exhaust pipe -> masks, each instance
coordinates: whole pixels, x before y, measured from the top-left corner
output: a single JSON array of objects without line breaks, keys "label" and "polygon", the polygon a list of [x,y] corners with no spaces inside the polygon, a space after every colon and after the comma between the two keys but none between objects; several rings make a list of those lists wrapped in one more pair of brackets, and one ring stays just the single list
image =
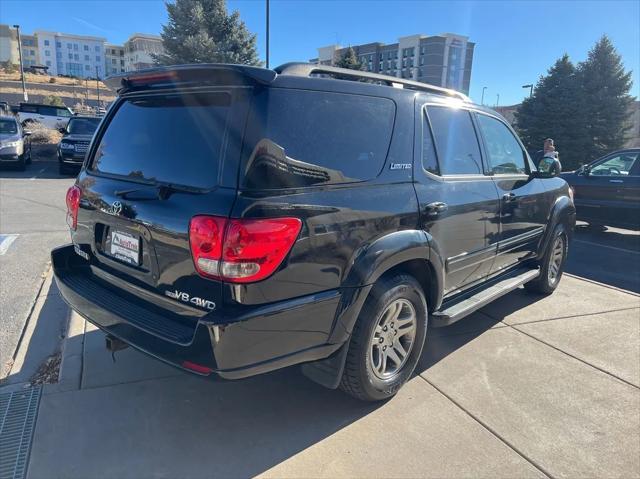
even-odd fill
[{"label": "exhaust pipe", "polygon": [[105,339],[106,345],[107,350],[113,353],[127,348],[129,345],[123,341],[111,335],[107,335]]}]

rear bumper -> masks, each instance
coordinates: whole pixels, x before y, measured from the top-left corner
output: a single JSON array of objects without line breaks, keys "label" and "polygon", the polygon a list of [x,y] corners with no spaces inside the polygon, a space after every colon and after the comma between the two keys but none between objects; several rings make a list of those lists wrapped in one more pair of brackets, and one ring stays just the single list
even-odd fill
[{"label": "rear bumper", "polygon": [[[156,358],[179,368],[202,375],[216,374],[224,379],[239,379],[303,362],[318,360],[329,356],[339,348],[342,344],[326,344],[340,300],[340,292],[332,291],[244,310],[232,316],[213,311],[200,317],[179,315],[112,286],[94,273],[91,263],[77,254],[72,244],[52,250],[52,262],[55,279],[62,296],[72,309],[105,332]],[[326,330],[310,330],[309,325],[326,324]],[[199,366],[194,371],[192,364]]]}]

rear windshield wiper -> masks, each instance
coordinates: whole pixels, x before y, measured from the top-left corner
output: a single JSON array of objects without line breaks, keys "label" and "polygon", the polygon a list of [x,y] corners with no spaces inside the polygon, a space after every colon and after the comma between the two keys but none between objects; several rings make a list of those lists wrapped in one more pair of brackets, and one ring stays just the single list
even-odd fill
[{"label": "rear windshield wiper", "polygon": [[162,182],[158,182],[151,185],[131,189],[114,191],[114,195],[123,198],[127,198],[130,194],[150,191],[154,191],[154,196],[135,198],[139,200],[152,199],[162,199],[160,200],[168,199],[173,193],[178,192],[193,194],[200,194],[206,191],[200,188]]}]

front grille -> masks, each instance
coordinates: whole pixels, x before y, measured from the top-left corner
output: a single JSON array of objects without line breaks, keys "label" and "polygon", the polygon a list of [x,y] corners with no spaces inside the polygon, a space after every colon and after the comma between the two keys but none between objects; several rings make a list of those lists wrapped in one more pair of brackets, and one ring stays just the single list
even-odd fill
[{"label": "front grille", "polygon": [[77,142],[75,146],[75,151],[78,153],[86,153],[87,149],[88,149],[89,143],[88,141],[79,141],[81,142]]}]

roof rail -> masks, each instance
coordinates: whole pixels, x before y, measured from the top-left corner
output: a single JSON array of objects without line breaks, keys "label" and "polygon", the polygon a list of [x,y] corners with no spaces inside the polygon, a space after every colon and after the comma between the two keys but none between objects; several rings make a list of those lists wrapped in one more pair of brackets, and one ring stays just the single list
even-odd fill
[{"label": "roof rail", "polygon": [[274,70],[280,75],[309,76],[313,74],[324,74],[345,76],[355,79],[364,79],[376,81],[391,86],[445,95],[457,98],[466,102],[471,102],[470,98],[464,94],[454,90],[420,82],[370,72],[353,70],[330,66],[298,62],[293,62],[278,66]]}]

